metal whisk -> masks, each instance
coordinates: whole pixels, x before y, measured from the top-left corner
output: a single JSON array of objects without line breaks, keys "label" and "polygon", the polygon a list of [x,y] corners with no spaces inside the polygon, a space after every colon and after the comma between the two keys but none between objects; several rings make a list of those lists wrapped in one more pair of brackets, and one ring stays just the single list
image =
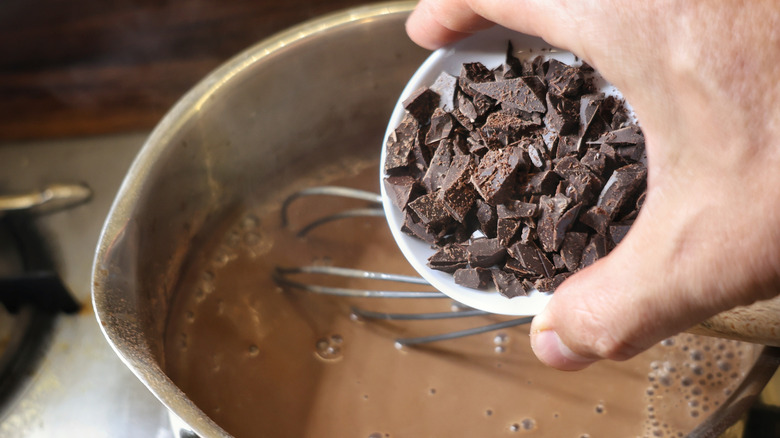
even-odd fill
[{"label": "metal whisk", "polygon": [[[378,281],[430,286],[428,282],[420,277],[369,271],[351,268],[328,266],[303,266],[299,267],[277,267],[273,274],[274,279],[279,285],[312,293],[357,298],[449,298],[439,291],[412,291],[372,290],[335,287],[299,281],[294,278],[305,273],[344,278],[355,278]],[[296,233],[296,237],[303,237],[319,226],[346,218],[365,217],[385,217],[381,204],[381,198],[378,194],[356,189],[334,186],[321,186],[304,189],[292,194],[283,202],[281,210],[282,226],[289,226],[288,210],[291,204],[298,199],[314,196],[330,196],[368,202],[366,207],[346,210],[319,218],[300,228]],[[447,312],[423,313],[389,313],[370,311],[355,307],[350,308],[353,316],[367,320],[389,320],[402,321],[437,320],[455,318],[466,318],[486,315],[489,313],[467,307],[458,302],[453,302],[452,310]],[[532,317],[523,317],[496,323],[428,336],[395,339],[396,346],[409,346],[464,337],[530,323]]]}]

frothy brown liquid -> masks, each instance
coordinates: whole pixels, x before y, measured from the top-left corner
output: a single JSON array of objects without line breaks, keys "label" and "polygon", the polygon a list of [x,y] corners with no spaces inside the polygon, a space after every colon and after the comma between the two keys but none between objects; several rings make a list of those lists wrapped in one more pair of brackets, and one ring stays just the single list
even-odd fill
[{"label": "frothy brown liquid", "polygon": [[[166,339],[166,372],[204,412],[236,437],[337,437],[380,438],[537,436],[542,437],[655,436],[683,436],[727,399],[752,364],[759,349],[753,345],[684,334],[668,340],[636,358],[622,363],[604,362],[576,374],[556,371],[539,364],[529,348],[528,325],[417,347],[394,348],[395,338],[447,332],[508,319],[496,316],[430,321],[366,321],[352,317],[351,306],[386,312],[449,312],[453,303],[446,299],[350,299],[317,295],[279,288],[270,277],[275,267],[321,264],[404,274],[414,274],[395,245],[383,218],[346,219],[322,226],[305,238],[296,238],[293,231],[281,228],[278,208],[264,213],[250,211],[229,222],[202,251],[207,257],[189,267],[170,318]],[[356,203],[324,197],[298,200],[291,212],[293,230],[313,219]],[[375,163],[356,175],[328,183],[377,190]],[[411,287],[356,280],[335,281],[310,275],[299,280],[360,288],[407,289]]]}]

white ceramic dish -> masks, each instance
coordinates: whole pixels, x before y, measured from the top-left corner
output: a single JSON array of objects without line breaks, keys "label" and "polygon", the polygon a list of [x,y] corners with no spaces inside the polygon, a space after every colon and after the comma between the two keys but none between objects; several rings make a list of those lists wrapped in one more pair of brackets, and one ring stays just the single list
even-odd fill
[{"label": "white ceramic dish", "polygon": [[[578,65],[582,62],[572,53],[554,48],[541,39],[496,26],[452,45],[433,52],[410,79],[397,102],[390,119],[383,141],[380,169],[384,169],[386,143],[389,136],[399,124],[405,113],[402,102],[412,93],[422,87],[430,86],[443,71],[457,76],[464,62],[481,62],[488,68],[494,68],[502,64],[506,58],[507,43],[511,41],[516,56],[521,59],[533,58],[539,56],[549,59],[553,58],[570,65]],[[535,315],[540,313],[550,299],[551,294],[532,291],[529,295],[509,299],[499,294],[494,288],[485,291],[466,288],[455,283],[451,274],[431,269],[427,266],[428,259],[435,251],[430,245],[402,232],[403,214],[389,198],[384,183],[380,183],[381,193],[388,224],[401,251],[417,272],[437,289],[454,299],[468,306],[493,313],[509,315]],[[606,94],[622,97],[616,88],[596,77],[596,85]]]}]

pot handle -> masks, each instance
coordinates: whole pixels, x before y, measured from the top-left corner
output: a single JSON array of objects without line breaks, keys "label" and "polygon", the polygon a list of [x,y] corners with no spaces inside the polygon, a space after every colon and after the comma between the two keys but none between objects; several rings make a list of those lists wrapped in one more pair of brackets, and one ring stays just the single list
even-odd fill
[{"label": "pot handle", "polygon": [[780,347],[780,296],[771,299],[757,302],[749,306],[741,306],[718,314],[686,331],[691,333],[737,340],[761,344],[771,346]]}]

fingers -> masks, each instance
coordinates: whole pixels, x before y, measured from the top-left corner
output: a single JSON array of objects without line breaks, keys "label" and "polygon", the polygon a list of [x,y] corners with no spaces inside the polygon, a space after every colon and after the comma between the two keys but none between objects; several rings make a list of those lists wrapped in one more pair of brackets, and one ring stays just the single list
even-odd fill
[{"label": "fingers", "polygon": [[577,39],[575,35],[576,24],[571,12],[579,2],[524,0],[421,0],[406,22],[406,30],[411,39],[420,46],[430,49],[435,49],[497,24],[528,34],[542,37],[553,45],[577,52]]},{"label": "fingers", "polygon": [[[742,187],[749,195],[741,201],[726,188],[704,183],[700,189],[695,182],[685,178],[678,188],[667,182],[648,191],[647,202],[626,238],[607,256],[571,277],[556,290],[548,306],[533,320],[531,328],[531,345],[538,358],[549,366],[564,370],[580,370],[601,359],[626,360],[668,337],[685,330],[722,311],[776,295],[778,279],[768,261],[778,260],[779,249],[773,233],[755,229],[748,225],[770,215],[763,213],[754,218],[752,212],[757,210],[758,189]],[[721,239],[716,236],[738,236],[742,238]]]},{"label": "fingers", "polygon": [[463,38],[478,31],[491,27],[492,22],[477,14],[462,1],[421,0],[406,22],[406,29],[409,36],[416,44],[428,49],[433,50]]},{"label": "fingers", "polygon": [[691,323],[691,305],[681,297],[669,297],[671,288],[666,288],[662,273],[658,271],[661,263],[652,259],[653,254],[664,260],[664,250],[639,252],[634,249],[638,240],[644,240],[635,233],[608,256],[572,277],[559,287],[546,309],[533,320],[531,331],[531,341],[534,352],[541,361],[551,367],[570,371],[582,369],[599,359],[626,360],[663,339],[687,328]]}]

